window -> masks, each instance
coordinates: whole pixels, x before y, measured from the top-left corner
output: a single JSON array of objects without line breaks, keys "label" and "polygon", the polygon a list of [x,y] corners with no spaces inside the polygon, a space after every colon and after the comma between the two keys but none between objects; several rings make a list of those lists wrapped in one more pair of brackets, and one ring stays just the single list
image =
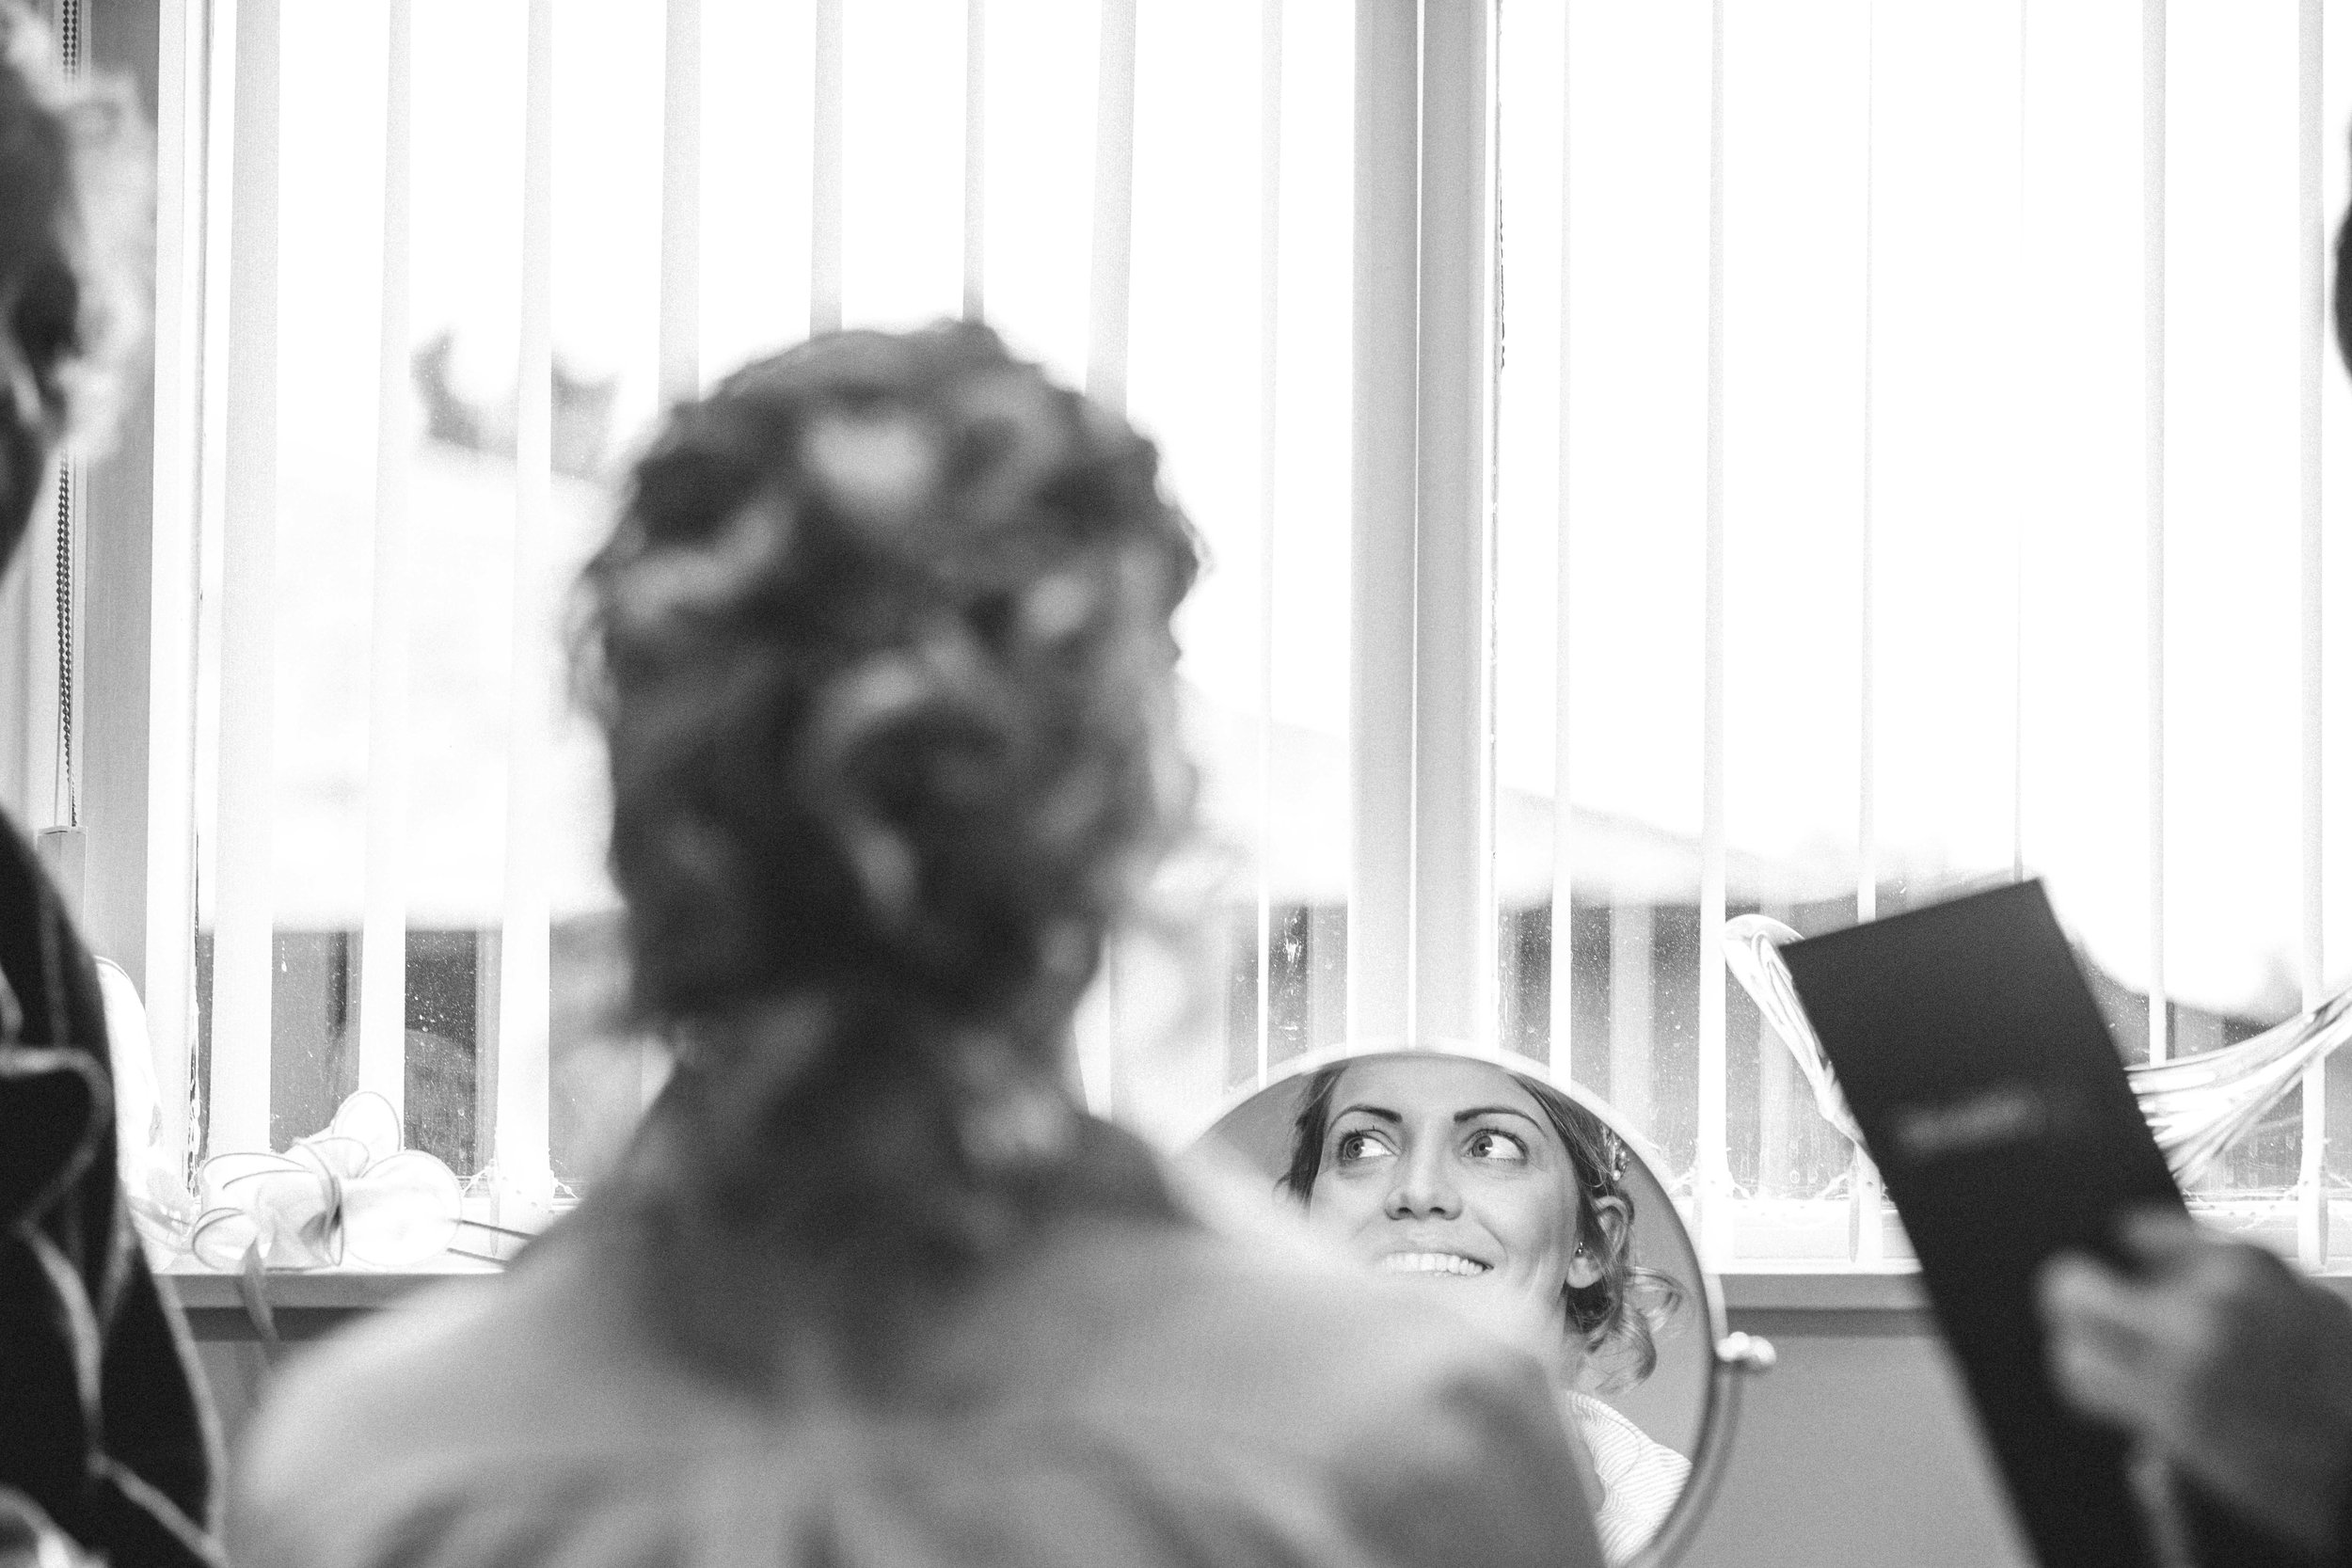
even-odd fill
[{"label": "window", "polygon": [[[2288,1014],[2327,984],[2352,843],[2314,802],[2346,736],[2322,468],[2341,467],[2344,383],[2320,362],[2317,269],[2352,67],[2304,6],[1604,5],[1333,6],[1293,0],[165,0],[147,987],[182,1151],[283,1146],[363,1085],[403,1101],[411,1139],[475,1175],[484,1212],[541,1213],[587,1183],[643,1102],[647,1057],[611,1031],[612,896],[601,875],[596,747],[563,701],[557,643],[565,582],[606,522],[605,486],[663,401],[811,328],[975,313],[1152,431],[1215,560],[1180,626],[1206,828],[1169,879],[1171,903],[1207,915],[1120,947],[1078,1022],[1081,1066],[1097,1105],[1173,1137],[1299,1053],[1346,1037],[1462,1033],[1500,1039],[1599,1091],[1651,1139],[1701,1213],[1717,1257],[1845,1259],[1851,1159],[1715,957],[1721,919],[1755,910],[1818,930],[2020,871],[2047,875],[2129,1053],[2204,1050]],[[2326,1213],[2328,1107],[2315,1099],[2236,1155],[2217,1190],[2261,1214]]]},{"label": "window", "polygon": [[[1712,1235],[1749,1255],[1842,1249],[1847,1156],[1736,986],[1714,1012],[1708,934],[1724,915],[1762,910],[1808,931],[1887,913],[1987,878],[2045,877],[2128,1056],[2190,1053],[2254,1034],[2344,978],[2335,926],[2346,867],[2322,784],[2340,745],[2338,509],[2321,481],[2343,458],[2341,372],[2322,360],[2320,220],[2343,211],[2344,57],[2314,7],[2055,6],[1502,7],[1499,101],[1502,278],[1495,581],[1497,838],[1505,1034],[1549,1050],[1644,1124],[1731,1223]],[[2292,1100],[2208,1184],[2249,1216],[2299,1186],[2312,1219],[2343,1180],[2327,1169],[2328,1109]],[[1513,844],[1512,800],[1549,802],[1564,771],[1568,842]],[[1562,890],[1571,914],[1566,959],[1552,947]]]}]

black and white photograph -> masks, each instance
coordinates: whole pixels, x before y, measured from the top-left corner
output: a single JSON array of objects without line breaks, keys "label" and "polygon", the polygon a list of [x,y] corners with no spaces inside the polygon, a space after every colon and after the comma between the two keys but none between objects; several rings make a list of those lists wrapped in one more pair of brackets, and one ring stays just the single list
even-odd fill
[{"label": "black and white photograph", "polygon": [[0,1568],[2323,1568],[2352,1564],[2352,0],[0,0]]}]

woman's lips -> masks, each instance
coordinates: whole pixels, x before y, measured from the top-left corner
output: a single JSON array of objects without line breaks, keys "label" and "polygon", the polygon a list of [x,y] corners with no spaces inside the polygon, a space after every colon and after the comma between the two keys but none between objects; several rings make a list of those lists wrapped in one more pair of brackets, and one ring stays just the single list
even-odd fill
[{"label": "woman's lips", "polygon": [[1379,1259],[1378,1266],[1382,1272],[1416,1274],[1472,1277],[1491,1272],[1491,1265],[1455,1253],[1437,1251],[1414,1251],[1390,1254]]}]

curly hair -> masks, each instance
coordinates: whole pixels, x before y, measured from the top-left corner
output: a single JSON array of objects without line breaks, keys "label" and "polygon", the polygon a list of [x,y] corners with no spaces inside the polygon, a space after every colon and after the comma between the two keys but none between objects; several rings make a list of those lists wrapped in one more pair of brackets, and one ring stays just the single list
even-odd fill
[{"label": "curly hair", "polygon": [[987,328],[952,323],[904,334],[841,332],[752,363],[671,414],[635,467],[612,536],[585,568],[575,642],[576,680],[608,735],[612,795],[612,866],[626,904],[634,1013],[675,1043],[680,1065],[670,1102],[707,1203],[775,1231],[862,1279],[940,1279],[1040,1210],[1041,1193],[1089,1140],[1065,1086],[1068,1023],[1112,928],[1130,913],[1145,873],[1188,825],[1194,777],[1176,741],[1171,614],[1199,569],[1194,532],[1158,489],[1156,451],[1120,419],[1011,357]]},{"label": "curly hair", "polygon": [[[1644,1381],[1657,1366],[1656,1338],[1681,1306],[1682,1291],[1669,1275],[1632,1262],[1630,1244],[1636,1205],[1624,1179],[1629,1154],[1624,1143],[1595,1116],[1551,1085],[1515,1072],[1512,1077],[1539,1105],[1569,1158],[1580,1189],[1576,1240],[1600,1265],[1600,1277],[1589,1287],[1563,1286],[1561,1306],[1565,1329],[1577,1337],[1591,1362],[1605,1369],[1604,1387],[1621,1387]],[[1309,1202],[1321,1168],[1334,1099],[1349,1062],[1321,1068],[1311,1078],[1294,1119],[1289,1163],[1278,1184],[1303,1206]],[[1595,1199],[1613,1199],[1622,1206],[1627,1224],[1614,1237],[1599,1221]]]},{"label": "curly hair", "polygon": [[102,74],[68,82],[56,68],[50,32],[15,0],[0,0],[0,210],[11,217],[0,232],[0,385],[6,441],[0,444],[0,559],[17,543],[52,453],[69,437],[88,448],[103,444],[116,412],[121,362],[145,332],[151,271],[152,166],[151,135],[125,82]]},{"label": "curly hair", "polygon": [[986,327],[948,324],[906,335],[845,332],[751,364],[672,415],[636,467],[616,531],[585,569],[580,683],[609,736],[613,799],[612,866],[629,909],[635,1006],[653,1023],[690,1022],[755,1000],[846,984],[900,992],[969,1022],[1001,1024],[1055,1016],[1090,975],[1103,937],[1188,816],[1193,779],[1174,742],[1171,615],[1198,569],[1191,529],[1157,490],[1155,449],[1120,420],[1011,358]]}]

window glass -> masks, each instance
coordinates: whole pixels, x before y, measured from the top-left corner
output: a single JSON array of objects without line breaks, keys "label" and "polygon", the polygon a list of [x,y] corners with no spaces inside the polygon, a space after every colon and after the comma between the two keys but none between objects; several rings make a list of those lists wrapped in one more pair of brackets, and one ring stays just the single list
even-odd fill
[{"label": "window glass", "polygon": [[[595,735],[557,688],[561,659],[518,657],[559,642],[570,583],[611,520],[612,486],[657,414],[665,33],[660,8],[615,0],[555,7],[553,41],[552,494],[541,608],[516,623],[517,353],[522,323],[527,8],[419,0],[414,8],[405,527],[413,564],[403,625],[371,627],[387,33],[380,7],[288,8],[280,61],[279,362],[275,922],[270,1136],[277,1147],[322,1128],[356,1085],[369,780],[369,648],[379,629],[402,639],[409,658],[405,1113],[409,1140],[471,1175],[497,1159],[503,928],[509,901],[510,736],[522,705],[545,704],[549,988],[548,1148],[561,1192],[591,1181],[642,1104],[648,1069],[619,1029],[616,901],[602,864],[606,803]],[[1348,226],[1351,18],[1333,8],[1290,7],[1280,49],[1280,186],[1261,182],[1263,31],[1254,3],[1144,5],[1139,20],[1127,401],[1201,532],[1209,565],[1179,626],[1187,721],[1202,770],[1203,831],[1089,1006],[1099,1098],[1146,1125],[1203,1120],[1232,1085],[1344,1030],[1347,649]],[[810,321],[815,9],[806,0],[710,0],[703,7],[699,345],[705,380],[805,336]],[[846,6],[840,53],[843,325],[898,327],[961,313],[966,296],[966,5]],[[978,285],[989,323],[1065,381],[1089,380],[1099,40],[1092,0],[988,7]],[[207,539],[199,955],[210,954],[219,752],[219,505]],[[1203,90],[1245,112],[1202,116]]]},{"label": "window glass", "polygon": [[[1505,5],[1499,64],[1501,303],[1493,613],[1500,1037],[1597,1089],[1691,1180],[1695,1123],[1705,717],[1708,251],[1721,255],[1724,914],[1765,913],[1810,934],[2023,873],[2046,879],[2127,1059],[2149,1056],[2152,990],[2173,1056],[2241,1040],[2301,1006],[2302,884],[2296,40],[2290,12],[2241,28],[2209,8],[2173,10],[2165,80],[2160,398],[2151,399],[2142,17],[2130,8],[1988,8],[1929,9],[1831,1],[1723,15],[1721,231],[1709,233],[1710,19],[1696,8]],[[1724,1016],[1728,1161],[1749,1255],[1843,1254],[1851,1160],[1781,1045],[1733,985]],[[2215,1199],[2278,1198],[2297,1180],[2299,1094],[2205,1180]],[[1555,858],[1569,893],[1568,962],[1553,963]],[[2328,370],[2329,452],[2340,451],[2343,392]],[[2330,109],[2345,96],[2341,44],[2328,72]],[[2341,688],[2322,684],[2331,737]],[[2327,202],[2343,198],[2332,145]]]},{"label": "window glass", "polygon": [[[2045,877],[2127,1058],[2217,1049],[2289,1016],[2303,1000],[2299,214],[2293,15],[2175,7],[2167,58],[2161,312],[2149,311],[2142,17],[2127,8],[1909,8],[1848,0],[1707,8],[1504,0],[1496,54],[1497,303],[1489,615],[1496,1038],[1605,1097],[1686,1190],[1717,1150],[1701,1148],[1707,757],[1720,748],[1725,907],[1816,933],[2022,872]],[[314,1132],[356,1085],[371,765],[370,649],[387,636],[407,650],[404,1107],[410,1139],[470,1176],[491,1165],[518,1072],[508,938],[517,886],[545,884],[548,1174],[573,1194],[593,1180],[644,1101],[648,1056],[626,1037],[596,740],[559,688],[565,594],[612,516],[612,484],[658,416],[665,32],[659,6],[573,0],[553,8],[552,494],[543,558],[516,530],[527,8],[416,0],[404,444],[410,584],[398,625],[373,626],[386,30],[382,7],[283,7],[278,246],[270,1138]],[[1178,622],[1185,722],[1200,768],[1201,826],[1080,1015],[1078,1051],[1094,1103],[1168,1134],[1347,1028],[1351,645],[1411,633],[1411,607],[1359,624],[1349,578],[1354,20],[1348,8],[1251,0],[1140,0],[1136,56],[1125,323],[1093,309],[1102,41],[1096,0],[988,5],[979,115],[967,115],[966,0],[841,8],[841,309],[845,325],[904,326],[979,307],[1017,351],[1108,395],[1104,350],[1122,346],[1120,394],[1200,531],[1208,566]],[[699,352],[706,382],[810,325],[818,55],[814,0],[704,0],[700,71]],[[1779,1042],[1733,984],[1722,1016],[1726,1159],[1750,1256],[1843,1257],[1853,1162]],[[217,420],[209,449],[198,700],[199,1065],[212,1049],[208,970],[217,911],[224,510]],[[2301,1107],[2293,1098],[2207,1183],[2250,1215],[2296,1181]],[[547,721],[544,863],[515,869],[510,739],[519,713]],[[2352,767],[2349,639],[2327,638],[2321,692],[2328,773]],[[2352,901],[2352,832],[2323,831],[2329,922]],[[1722,616],[1708,624],[1710,455],[1720,456]],[[2333,40],[2326,123],[2352,116],[2352,45]],[[229,320],[220,263],[207,287],[214,404]],[[2328,471],[2341,467],[2347,392],[2325,374]],[[1722,55],[1720,231],[1711,215],[1712,62]],[[2328,499],[2327,606],[2344,598]],[[2342,153],[2328,138],[2327,206],[2343,199]],[[1708,734],[1709,657],[1724,701]]]}]

